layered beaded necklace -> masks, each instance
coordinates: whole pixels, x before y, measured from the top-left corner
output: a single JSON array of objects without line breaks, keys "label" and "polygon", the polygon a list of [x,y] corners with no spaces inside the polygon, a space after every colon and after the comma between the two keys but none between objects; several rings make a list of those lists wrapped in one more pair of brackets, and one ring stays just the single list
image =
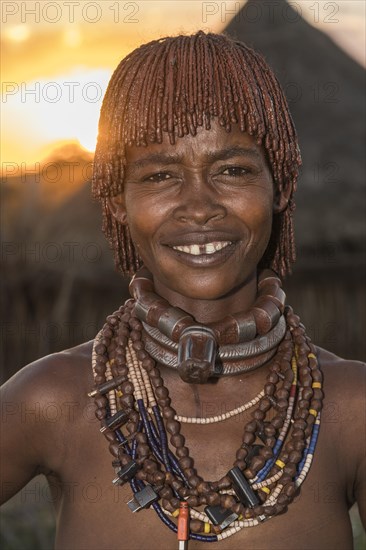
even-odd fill
[{"label": "layered beaded necklace", "polygon": [[[172,307],[153,292],[152,278],[145,269],[134,276],[131,286],[132,299],[107,318],[104,326],[95,339],[93,350],[93,369],[95,388],[89,395],[95,399],[97,417],[101,422],[101,431],[108,440],[116,475],[113,483],[119,486],[129,481],[133,494],[128,506],[133,512],[151,506],[165,525],[177,533],[180,544],[188,539],[210,542],[222,540],[245,528],[254,526],[284,511],[293,499],[311,466],[319,430],[322,401],[322,380],[315,349],[298,317],[289,306],[284,305],[285,298],[280,281],[273,272],[265,271],[258,278],[258,297],[249,312],[228,317],[221,322],[204,327],[183,311]],[[206,381],[208,377],[230,375],[251,370],[267,363],[269,372],[262,391],[240,407],[221,415],[203,418],[180,416],[172,406],[170,397],[155,359],[177,370],[183,380],[190,383]],[[251,408],[251,420],[244,425],[242,441],[232,465],[228,465],[228,474],[216,481],[205,481],[197,472],[181,431],[181,423],[207,423],[222,422]]]}]

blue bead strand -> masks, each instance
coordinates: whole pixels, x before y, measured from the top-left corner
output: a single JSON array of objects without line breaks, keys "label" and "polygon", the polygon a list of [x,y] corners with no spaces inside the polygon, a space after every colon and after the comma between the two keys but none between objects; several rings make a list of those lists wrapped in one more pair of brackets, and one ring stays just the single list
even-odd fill
[{"label": "blue bead strand", "polygon": [[[172,466],[172,469],[175,474],[176,475],[181,478],[182,481],[187,482],[187,481],[182,470],[181,469],[177,460],[173,453],[168,449],[168,454],[170,462]],[[150,426],[151,426],[152,433],[156,441],[158,442],[158,436],[156,429],[153,423],[151,422]],[[159,445],[158,443],[156,444]]]},{"label": "blue bead strand", "polygon": [[153,437],[149,421],[147,416],[147,412],[142,399],[138,399],[137,402],[139,410],[142,420],[146,433],[147,437],[152,449],[154,454],[159,458],[159,455],[161,458],[160,452],[156,444],[154,437]]},{"label": "blue bead strand", "polygon": [[156,405],[152,407],[153,411],[156,421],[159,433],[161,445],[161,449],[163,457],[163,462],[165,465],[167,471],[171,473],[171,467],[168,454],[168,444],[167,437],[164,425],[161,418],[160,411]]}]

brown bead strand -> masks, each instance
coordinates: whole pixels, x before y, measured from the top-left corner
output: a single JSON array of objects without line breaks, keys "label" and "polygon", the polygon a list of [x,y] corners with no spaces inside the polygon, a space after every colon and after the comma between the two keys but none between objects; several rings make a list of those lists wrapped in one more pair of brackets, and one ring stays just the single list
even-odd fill
[{"label": "brown bead strand", "polygon": [[[252,445],[255,441],[256,437],[255,433],[261,421],[263,421],[266,417],[266,413],[271,410],[271,401],[267,398],[263,398],[259,403],[258,409],[252,413],[253,420],[248,423],[244,428],[243,443],[245,446]],[[281,417],[281,422],[276,429],[269,421],[266,431],[272,434],[272,438],[266,442],[266,446],[260,450],[260,456],[252,457],[248,467],[244,472],[247,477],[250,478],[254,477],[255,473],[261,468],[272,453],[272,448],[276,442],[273,436],[277,432],[277,428],[281,428],[283,423]],[[279,397],[280,390],[276,391],[278,382],[280,379],[275,371],[276,363],[270,366],[270,372],[267,378],[267,390],[270,384],[270,391]],[[237,453],[238,460],[233,464],[244,470],[247,465],[244,460],[248,452],[247,448],[240,448]],[[263,418],[258,418],[258,411],[264,414]],[[279,349],[279,356],[281,352],[281,349]],[[265,402],[265,407],[261,406]],[[287,400],[286,402],[286,409],[287,407]]]},{"label": "brown bead strand", "polygon": [[[151,374],[151,380],[155,389],[155,396],[160,407],[162,406],[162,400],[165,404],[168,394],[168,390],[163,386],[163,382],[159,371],[156,367],[155,363],[144,350],[142,339],[142,325],[139,319],[131,316],[130,323],[131,331],[130,336],[133,347],[144,363],[143,366],[147,372]],[[143,470],[146,474],[146,478],[151,484],[155,483],[155,479],[160,476],[165,476],[164,472],[161,471],[160,466],[150,452],[147,442],[147,438],[145,434],[140,434],[144,436],[140,441],[136,438],[138,442],[137,448],[137,452],[142,459],[142,464]],[[173,499],[173,493],[169,487],[165,486],[159,493],[162,498],[169,500]],[[179,487],[180,491],[185,488],[180,482]],[[172,482],[178,482],[177,478],[173,478]],[[146,457],[150,457],[147,462]]]},{"label": "brown bead strand", "polygon": [[[282,478],[283,488],[277,500],[276,504],[273,508],[276,514],[283,511],[293,498],[297,488],[291,478],[296,474],[296,468],[302,457],[302,452],[306,444],[305,441],[306,437],[305,428],[306,424],[302,417],[305,416],[300,413],[295,421],[294,421],[291,439],[285,444],[285,450],[280,456],[280,460],[286,464],[284,468],[284,474]],[[306,353],[311,349],[308,344],[309,340],[307,339],[302,342],[298,341],[298,345],[306,347]],[[301,399],[298,409],[302,411],[306,407],[305,403],[301,405]],[[311,389],[309,388],[305,387],[305,391],[310,389],[307,394],[311,393]],[[295,324],[298,319],[294,319]]]},{"label": "brown bead strand", "polygon": [[[102,330],[102,336],[95,348],[96,358],[96,365],[95,369],[97,373],[95,380],[98,385],[106,381],[106,375],[107,365],[111,360],[114,354],[116,346],[112,341],[114,334],[114,327],[111,323],[107,321]],[[126,461],[124,454],[121,450],[115,434],[113,431],[107,428],[103,433],[109,443],[109,449],[112,455],[120,460],[121,464]],[[95,413],[98,419],[104,421],[107,415],[107,410],[108,398],[97,393],[94,401],[96,405],[97,409]]]}]

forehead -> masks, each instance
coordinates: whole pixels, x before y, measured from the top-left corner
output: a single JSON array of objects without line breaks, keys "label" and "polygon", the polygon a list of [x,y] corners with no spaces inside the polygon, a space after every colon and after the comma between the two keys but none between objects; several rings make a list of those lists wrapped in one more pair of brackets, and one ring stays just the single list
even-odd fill
[{"label": "forehead", "polygon": [[263,147],[257,144],[255,138],[247,133],[241,131],[238,124],[232,124],[229,132],[218,123],[216,119],[212,119],[210,130],[198,126],[196,136],[189,134],[183,137],[176,137],[174,145],[170,143],[168,134],[164,133],[162,143],[150,143],[146,146],[126,146],[125,155],[127,168],[136,166],[140,167],[164,161],[172,163],[189,161],[212,162],[216,160],[237,157],[246,157],[254,161],[266,163]]}]

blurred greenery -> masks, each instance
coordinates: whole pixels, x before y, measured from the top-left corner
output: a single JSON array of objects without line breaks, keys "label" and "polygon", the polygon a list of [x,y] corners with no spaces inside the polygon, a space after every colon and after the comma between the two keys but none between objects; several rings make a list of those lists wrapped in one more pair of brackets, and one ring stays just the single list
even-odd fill
[{"label": "blurred greenery", "polygon": [[55,522],[55,515],[52,504],[49,500],[49,494],[47,481],[44,476],[37,476],[25,487],[16,495],[1,507],[0,516],[0,546],[1,550],[52,550],[54,546]]},{"label": "blurred greenery", "polygon": [[354,541],[354,550],[366,550],[366,533],[362,525],[357,505],[354,505],[350,511]]},{"label": "blurred greenery", "polygon": [[[48,498],[49,494],[46,479],[42,476],[37,476],[26,487],[1,507],[0,522],[0,550],[52,550],[55,536],[55,516],[52,505]],[[366,534],[360,519],[357,504],[350,511],[354,540],[354,550],[366,550]]]}]

